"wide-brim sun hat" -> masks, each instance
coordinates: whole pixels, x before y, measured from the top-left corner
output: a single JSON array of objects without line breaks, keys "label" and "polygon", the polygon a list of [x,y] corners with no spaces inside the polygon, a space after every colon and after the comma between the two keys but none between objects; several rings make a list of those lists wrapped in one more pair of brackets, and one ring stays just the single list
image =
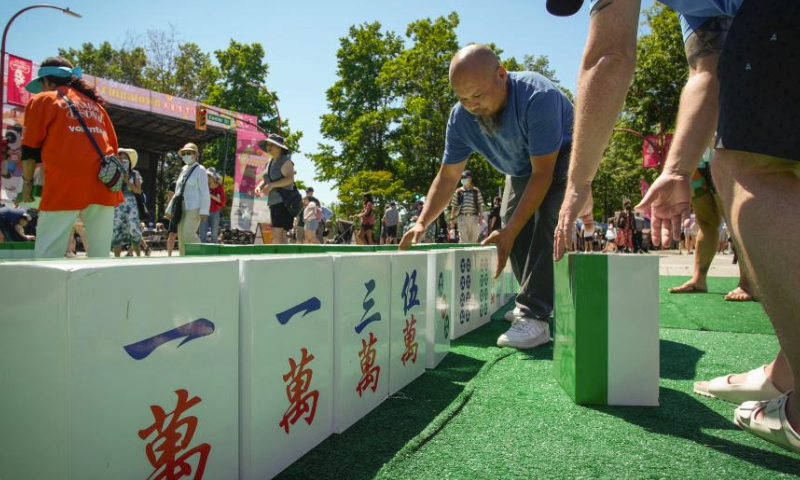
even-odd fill
[{"label": "wide-brim sun hat", "polygon": [[546,5],[547,11],[553,15],[565,17],[573,15],[579,11],[583,4],[583,0],[547,0]]},{"label": "wide-brim sun hat", "polygon": [[118,148],[118,155],[124,153],[128,156],[131,164],[131,169],[135,168],[138,162],[138,153],[135,149],[122,148]]},{"label": "wide-brim sun hat", "polygon": [[212,176],[215,180],[217,183],[221,182],[222,176],[218,173],[214,167],[210,167],[205,171],[207,171],[207,175]]},{"label": "wide-brim sun hat", "polygon": [[266,151],[267,143],[271,143],[283,149],[288,151],[290,149],[286,145],[284,137],[276,134],[269,134],[266,139],[260,141],[259,146],[261,150]]},{"label": "wide-brim sun hat", "polygon": [[26,84],[25,89],[32,94],[37,94],[42,92],[43,86],[42,82],[43,78],[50,76],[65,78],[69,78],[73,76],[79,79],[82,77],[82,69],[79,67],[72,68],[60,66],[47,66],[39,68],[36,77]]},{"label": "wide-brim sun hat", "polygon": [[178,152],[180,154],[184,154],[182,153],[189,152],[194,153],[199,156],[199,151],[197,146],[193,143],[189,142],[184,145]]}]

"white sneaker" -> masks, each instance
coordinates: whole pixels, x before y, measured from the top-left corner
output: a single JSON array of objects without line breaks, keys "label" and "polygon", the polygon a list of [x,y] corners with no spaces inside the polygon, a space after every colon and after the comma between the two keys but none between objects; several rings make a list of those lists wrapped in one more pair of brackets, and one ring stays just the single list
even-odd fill
[{"label": "white sneaker", "polygon": [[550,332],[548,322],[528,317],[522,317],[516,319],[509,330],[498,338],[497,343],[498,347],[509,347],[521,349],[530,349],[546,343],[550,342]]},{"label": "white sneaker", "polygon": [[524,316],[523,312],[517,306],[513,309],[508,311],[504,314],[504,320],[508,322],[514,322],[515,320]]}]

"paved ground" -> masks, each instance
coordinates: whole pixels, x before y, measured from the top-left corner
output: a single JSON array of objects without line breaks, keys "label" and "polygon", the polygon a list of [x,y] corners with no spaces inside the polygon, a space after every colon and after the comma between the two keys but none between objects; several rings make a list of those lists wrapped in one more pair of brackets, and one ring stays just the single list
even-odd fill
[{"label": "paved ground", "polygon": [[[687,255],[684,251],[684,255],[680,255],[675,251],[653,252],[660,257],[660,275],[685,276],[692,276],[694,267],[694,255]],[[709,276],[716,277],[739,277],[739,266],[732,263],[733,255],[723,254],[715,255],[711,268],[709,272]]]}]

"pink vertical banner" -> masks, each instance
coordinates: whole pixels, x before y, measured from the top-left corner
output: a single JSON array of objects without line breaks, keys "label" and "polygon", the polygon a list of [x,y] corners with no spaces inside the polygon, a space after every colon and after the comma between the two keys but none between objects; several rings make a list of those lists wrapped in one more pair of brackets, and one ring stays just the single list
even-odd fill
[{"label": "pink vertical banner", "polygon": [[[646,180],[642,179],[640,179],[640,187],[642,199],[646,195],[649,190],[650,186],[650,185]],[[644,214],[645,217],[649,219],[651,218],[651,210],[649,207]]]},{"label": "pink vertical banner", "polygon": [[658,135],[648,135],[644,137],[643,148],[643,168],[658,168],[660,161],[660,152],[658,151],[659,139]]},{"label": "pink vertical banner", "polygon": [[260,181],[263,171],[267,164],[268,160],[266,153],[261,150],[257,143],[266,138],[264,134],[258,131],[250,130],[237,130],[236,158],[234,180],[234,189],[231,210],[231,227],[240,230],[256,231],[259,223],[268,223],[270,219],[267,198],[260,198],[256,196],[254,190]]},{"label": "pink vertical banner", "polygon": [[25,106],[31,95],[24,87],[32,80],[33,64],[30,60],[24,59],[8,54],[7,89],[7,103],[11,105]]}]

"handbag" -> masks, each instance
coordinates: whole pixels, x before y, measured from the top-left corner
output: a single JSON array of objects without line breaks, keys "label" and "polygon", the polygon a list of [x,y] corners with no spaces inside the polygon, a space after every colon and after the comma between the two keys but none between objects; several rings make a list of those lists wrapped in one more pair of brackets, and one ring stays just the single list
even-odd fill
[{"label": "handbag", "polygon": [[122,164],[116,155],[104,155],[97,142],[79,111],[72,101],[61,91],[56,91],[67,104],[81,125],[84,131],[92,143],[100,157],[100,167],[97,178],[113,192],[117,192],[121,190],[123,182],[123,168]]},{"label": "handbag", "polygon": [[290,189],[277,188],[275,189],[279,194],[291,216],[294,217],[298,215],[303,209],[302,196],[298,190],[294,187]]},{"label": "handbag", "polygon": [[150,217],[149,209],[147,208],[146,201],[144,194],[140,193],[141,194],[134,194],[135,196],[140,220],[144,221]]},{"label": "handbag", "polygon": [[[292,217],[298,216],[303,209],[302,196],[294,185],[290,188],[275,188],[287,209]],[[270,160],[266,168],[266,173],[271,183],[273,180],[269,174],[272,160]]]},{"label": "handbag", "polygon": [[187,174],[181,181],[176,190],[181,192],[176,194],[171,201],[172,209],[171,218],[170,220],[171,224],[179,224],[182,218],[184,208],[183,207],[183,194],[186,183],[197,167],[198,164],[196,162]]}]

